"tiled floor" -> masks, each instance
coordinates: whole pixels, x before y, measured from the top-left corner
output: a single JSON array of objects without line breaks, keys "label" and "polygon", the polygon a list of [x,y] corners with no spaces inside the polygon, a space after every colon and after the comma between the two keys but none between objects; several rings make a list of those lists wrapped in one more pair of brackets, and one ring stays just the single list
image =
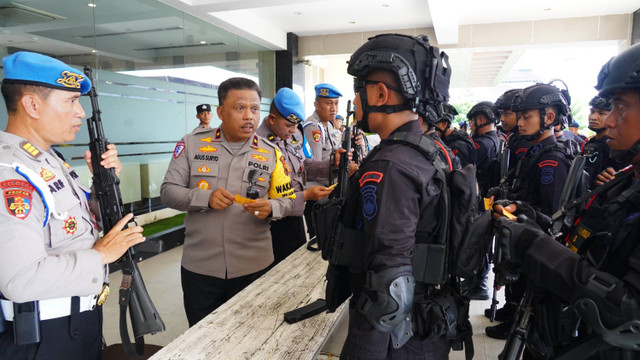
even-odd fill
[{"label": "tiled floor", "polygon": [[[166,326],[167,331],[151,336],[145,337],[146,343],[164,346],[187,330],[188,326],[183,308],[180,280],[180,260],[182,252],[182,247],[177,247],[138,264],[143,276],[148,291]],[[486,301],[471,301],[471,320],[474,331],[473,339],[475,351],[475,359],[496,359],[505,342],[489,338],[484,335],[484,327],[491,325],[488,319],[483,315],[484,309],[490,306],[490,300]],[[121,278],[120,271],[110,275],[112,294],[104,305],[104,335],[108,345],[121,342],[118,328],[119,320],[118,297],[117,293]],[[338,323],[333,333],[327,340],[322,352],[322,359],[334,359],[339,353],[346,334],[346,328],[347,320],[345,315]],[[460,360],[464,359],[464,351],[456,352],[452,351],[449,359]],[[501,304],[503,301],[503,295],[500,291],[499,296]]]}]

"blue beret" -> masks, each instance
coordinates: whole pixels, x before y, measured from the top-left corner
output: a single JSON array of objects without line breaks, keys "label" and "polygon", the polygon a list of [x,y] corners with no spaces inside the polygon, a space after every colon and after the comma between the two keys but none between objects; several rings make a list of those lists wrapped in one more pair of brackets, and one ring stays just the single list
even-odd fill
[{"label": "blue beret", "polygon": [[575,127],[579,128],[580,126],[581,125],[577,122],[573,121],[569,126],[570,127]]},{"label": "blue beret", "polygon": [[29,52],[17,52],[7,57],[3,58],[4,74],[3,83],[9,83],[42,86],[62,90],[80,92],[83,94],[87,93],[91,87],[91,81],[80,71],[56,59],[41,54]]},{"label": "blue beret", "polygon": [[337,89],[337,88],[330,84],[326,83],[320,83],[322,84],[317,84],[315,87],[315,92],[317,97],[328,98],[337,98],[342,96],[342,95]]},{"label": "blue beret", "polygon": [[273,101],[276,108],[285,119],[292,123],[299,123],[304,120],[304,106],[302,101],[298,95],[290,88],[282,87],[276,94]]}]

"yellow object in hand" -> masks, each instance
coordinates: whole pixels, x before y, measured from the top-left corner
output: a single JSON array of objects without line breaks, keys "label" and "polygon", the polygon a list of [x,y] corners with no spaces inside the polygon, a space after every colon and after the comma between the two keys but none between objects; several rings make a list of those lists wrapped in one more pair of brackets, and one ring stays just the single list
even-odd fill
[{"label": "yellow object in hand", "polygon": [[241,196],[238,194],[237,193],[234,197],[235,202],[241,205],[248,203],[256,202],[254,201],[256,200],[246,198]]}]

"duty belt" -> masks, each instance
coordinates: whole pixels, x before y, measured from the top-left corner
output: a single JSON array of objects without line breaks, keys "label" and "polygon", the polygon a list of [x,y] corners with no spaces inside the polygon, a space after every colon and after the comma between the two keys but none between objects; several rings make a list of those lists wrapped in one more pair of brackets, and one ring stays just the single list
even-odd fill
[{"label": "duty belt", "polygon": [[[71,309],[72,297],[67,297],[63,298],[58,298],[42,300],[39,300],[39,320],[45,320],[59,318],[71,315]],[[91,311],[95,309],[97,305],[96,302],[99,295],[91,295],[79,297],[80,301],[79,312]],[[14,315],[14,309],[13,302],[8,300],[0,299],[0,303],[6,321],[13,321]]]}]

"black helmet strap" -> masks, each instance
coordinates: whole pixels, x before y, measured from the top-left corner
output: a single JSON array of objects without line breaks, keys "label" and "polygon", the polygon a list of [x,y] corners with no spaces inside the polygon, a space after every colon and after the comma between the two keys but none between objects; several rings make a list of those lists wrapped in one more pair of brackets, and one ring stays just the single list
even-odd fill
[{"label": "black helmet strap", "polygon": [[388,114],[395,113],[407,110],[415,111],[416,109],[410,104],[387,105],[377,106],[372,106],[368,104],[366,89],[366,87],[359,92],[362,111],[362,115],[360,128],[365,132],[372,132],[369,126],[368,119],[368,114],[375,112],[384,113]]},{"label": "black helmet strap", "polygon": [[630,149],[626,150],[616,150],[610,149],[610,156],[626,165],[630,163],[640,152],[640,139],[634,143]]}]

